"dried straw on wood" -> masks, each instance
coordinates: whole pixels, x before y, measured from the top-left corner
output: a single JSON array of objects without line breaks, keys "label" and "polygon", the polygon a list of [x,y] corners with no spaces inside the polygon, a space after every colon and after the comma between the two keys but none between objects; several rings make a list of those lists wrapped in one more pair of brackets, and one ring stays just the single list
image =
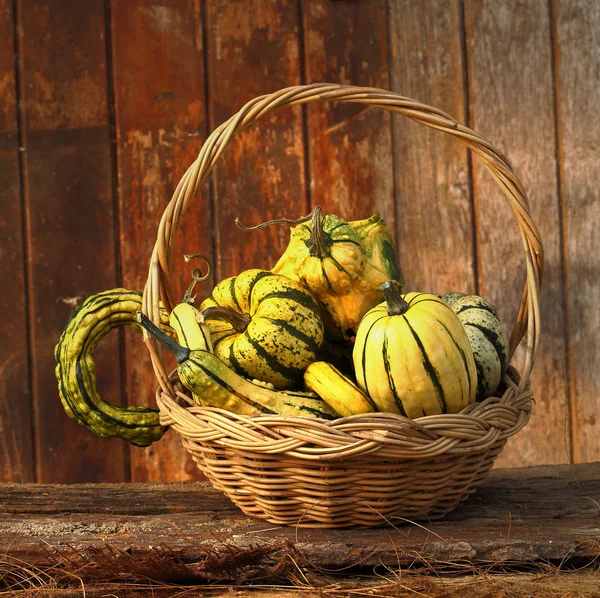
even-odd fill
[{"label": "dried straw on wood", "polygon": [[477,489],[507,441],[528,422],[531,411],[530,376],[539,343],[539,293],[543,264],[543,247],[539,233],[532,220],[526,194],[507,159],[488,140],[437,109],[385,90],[322,83],[288,88],[252,100],[208,137],[197,158],[182,178],[161,220],[144,293],[144,311],[158,323],[160,301],[170,310],[174,305],[170,283],[171,252],[180,223],[193,197],[231,139],[269,111],[310,102],[331,101],[359,103],[388,110],[454,136],[478,155],[512,206],[523,241],[527,274],[517,319],[510,340],[510,357],[521,341],[525,340],[525,361],[520,375],[511,367],[497,396],[469,406],[459,414],[430,416],[413,420],[390,414],[367,414],[326,422],[310,418],[294,418],[279,416],[240,416],[218,409],[198,406],[188,399],[178,383],[170,380],[165,363],[149,337],[145,338],[160,387],[156,393],[162,423],[174,428],[206,477],[246,513],[275,523],[311,527],[385,526],[392,518],[422,519],[442,517]]}]

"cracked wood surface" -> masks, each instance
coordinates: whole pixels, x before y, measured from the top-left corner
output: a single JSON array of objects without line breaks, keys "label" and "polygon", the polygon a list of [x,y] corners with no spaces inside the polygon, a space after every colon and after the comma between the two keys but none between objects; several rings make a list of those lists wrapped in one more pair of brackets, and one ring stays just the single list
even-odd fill
[{"label": "cracked wood surface", "polygon": [[36,566],[48,565],[56,555],[72,550],[93,559],[108,548],[115,554],[142,559],[155,556],[174,563],[192,577],[209,567],[211,559],[223,560],[223,553],[250,554],[279,558],[289,551],[298,558],[330,571],[356,565],[369,568],[407,566],[417,563],[428,564],[461,563],[526,565],[538,561],[560,563],[578,557],[590,562],[600,556],[600,463],[493,470],[484,486],[471,498],[442,521],[413,523],[395,520],[394,527],[362,530],[316,530],[272,525],[246,516],[206,482],[178,483],[49,485],[17,484],[0,484],[0,551],[9,557],[21,559]]}]

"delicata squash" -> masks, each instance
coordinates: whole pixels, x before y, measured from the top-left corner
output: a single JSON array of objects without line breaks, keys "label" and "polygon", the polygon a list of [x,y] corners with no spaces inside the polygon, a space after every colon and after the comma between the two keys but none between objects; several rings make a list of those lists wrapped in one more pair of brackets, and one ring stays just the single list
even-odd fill
[{"label": "delicata squash", "polygon": [[[244,378],[236,373],[217,357],[204,348],[193,350],[176,342],[153,324],[143,313],[139,312],[137,316],[139,324],[174,354],[178,363],[177,372],[182,383],[192,394],[195,401],[204,406],[217,407],[241,415],[280,415],[300,417],[309,417],[332,420],[340,415],[322,399],[314,393],[275,390]],[[206,325],[201,323],[197,324],[190,320],[186,334],[198,335],[191,328],[203,329]],[[205,336],[205,332],[201,331],[199,336]]]},{"label": "delicata squash", "polygon": [[352,335],[364,314],[383,299],[379,286],[387,280],[395,280],[399,285],[403,282],[391,236],[383,220],[376,214],[367,219],[349,222],[334,214],[322,215],[322,209],[319,204],[310,215],[296,220],[281,219],[269,221],[254,227],[246,227],[235,221],[242,230],[254,230],[273,224],[281,223],[296,224],[291,230],[290,241],[287,248],[271,271],[283,275],[298,282],[313,294],[323,309],[326,329],[331,335],[347,337]]}]

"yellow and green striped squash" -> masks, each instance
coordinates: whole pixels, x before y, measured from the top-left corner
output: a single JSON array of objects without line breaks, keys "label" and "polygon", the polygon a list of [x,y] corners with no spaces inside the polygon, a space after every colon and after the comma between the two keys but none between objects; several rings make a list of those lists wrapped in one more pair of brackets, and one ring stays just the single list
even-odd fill
[{"label": "yellow and green striped squash", "polygon": [[[285,277],[266,270],[249,269],[236,276],[223,280],[213,289],[212,296],[204,300],[200,306],[201,314],[210,331],[214,354],[240,375],[248,378],[272,383],[277,390],[291,388],[301,379],[307,366],[316,360],[324,338],[324,330],[320,309],[310,293],[297,283]],[[216,308],[226,308],[225,312],[242,315],[241,325],[221,318],[230,316]]]},{"label": "yellow and green striped squash", "polygon": [[[55,373],[61,402],[67,415],[99,436],[107,438],[118,437],[138,446],[147,446],[160,439],[167,429],[160,424],[158,408],[139,406],[120,407],[112,404],[102,398],[97,391],[94,353],[99,341],[115,327],[127,325],[141,331],[135,315],[142,307],[142,293],[121,288],[116,288],[89,296],[72,314],[62,333],[54,351],[56,363]],[[165,310],[161,308],[161,327],[173,336],[174,331],[168,324],[169,318]]]},{"label": "yellow and green striped squash", "polygon": [[477,377],[473,355],[466,332],[456,314],[436,295],[412,292],[401,296],[397,285],[387,283],[381,286],[386,300],[371,310],[362,319],[357,333],[353,356],[358,386],[371,397],[379,411],[400,414],[410,418],[447,413],[457,413],[476,399]]},{"label": "yellow and green striped squash", "polygon": [[189,320],[189,329],[200,340],[198,349],[192,349],[174,341],[152,323],[141,311],[138,315],[138,322],[155,338],[173,353],[178,363],[177,372],[182,383],[192,394],[195,401],[204,406],[220,408],[241,415],[251,416],[260,415],[279,415],[299,417],[312,417],[331,420],[338,418],[339,414],[315,393],[273,389],[254,381],[249,381],[235,372],[216,356],[201,346],[203,342],[194,331],[193,320]]}]

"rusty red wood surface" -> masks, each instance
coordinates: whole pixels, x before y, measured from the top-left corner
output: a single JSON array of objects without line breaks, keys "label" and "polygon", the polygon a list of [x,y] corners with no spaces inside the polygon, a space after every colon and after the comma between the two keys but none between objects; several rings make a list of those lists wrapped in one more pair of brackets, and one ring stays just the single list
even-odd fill
[{"label": "rusty red wood surface", "polygon": [[[321,204],[326,212],[334,213],[350,220],[366,218],[379,211],[392,233],[396,234],[391,126],[390,114],[384,111],[353,104],[327,103],[307,105],[307,124],[310,185],[312,205]],[[327,0],[303,1],[303,27],[307,83],[326,81],[336,83],[389,88],[389,72],[386,11],[386,2],[381,0],[367,3],[331,2]],[[344,23],[344,27],[332,27],[332,23]]]},{"label": "rusty red wood surface", "polygon": [[[113,177],[108,110],[104,7],[102,2],[23,1],[18,1],[21,78],[24,108],[24,140],[26,156],[26,207],[29,225],[28,249],[30,273],[29,301],[31,309],[33,390],[36,426],[37,480],[75,482],[124,479],[125,474],[124,447],[120,442],[105,443],[66,417],[58,396],[54,370],[53,350],[72,310],[88,295],[116,286],[113,198]],[[121,396],[118,344],[115,334],[98,347],[96,362],[102,375],[101,389],[106,399],[119,404]]]},{"label": "rusty red wood surface", "polygon": [[[117,1],[111,4],[111,50],[113,59],[117,165],[122,283],[127,288],[143,291],[148,275],[148,267],[161,216],[180,178],[196,157],[207,132],[203,54],[202,16],[199,4],[186,1],[160,2],[149,0],[142,2]],[[201,476],[194,464],[189,461],[178,437],[174,434],[166,434],[161,441],[146,449],[130,448],[131,477],[133,481],[168,481],[197,479]],[[187,265],[183,258],[184,254],[203,253],[213,262],[210,199],[205,189],[195,197],[195,205],[186,218],[173,251],[173,289],[175,296],[181,298],[191,279],[190,272],[195,264]],[[157,385],[149,356],[139,334],[127,334],[125,340],[126,395],[128,403],[139,405],[155,405],[154,394]]]},{"label": "rusty red wood surface", "polygon": [[[289,239],[288,227],[276,226],[252,233],[239,231],[233,222],[237,216],[246,225],[254,225],[273,218],[284,217],[295,218],[306,214],[306,201],[304,180],[304,156],[301,109],[296,108],[269,114],[230,142],[229,146],[214,170],[216,219],[215,227],[217,275],[219,279],[234,275],[248,268],[271,268],[284,250]],[[254,97],[300,82],[299,14],[296,1],[288,0],[269,4],[257,0],[206,0],[208,70],[211,128],[218,126]]]},{"label": "rusty red wood surface", "polygon": [[12,2],[1,0],[0,5],[0,168],[3,182],[0,188],[0,305],[3,311],[2,341],[0,345],[0,455],[0,479],[7,481],[28,482],[35,480],[34,461],[32,438],[33,428],[29,374],[29,356],[25,276],[26,272],[23,239],[23,219],[20,188],[19,139],[17,120],[17,86],[14,66],[15,54]]}]

